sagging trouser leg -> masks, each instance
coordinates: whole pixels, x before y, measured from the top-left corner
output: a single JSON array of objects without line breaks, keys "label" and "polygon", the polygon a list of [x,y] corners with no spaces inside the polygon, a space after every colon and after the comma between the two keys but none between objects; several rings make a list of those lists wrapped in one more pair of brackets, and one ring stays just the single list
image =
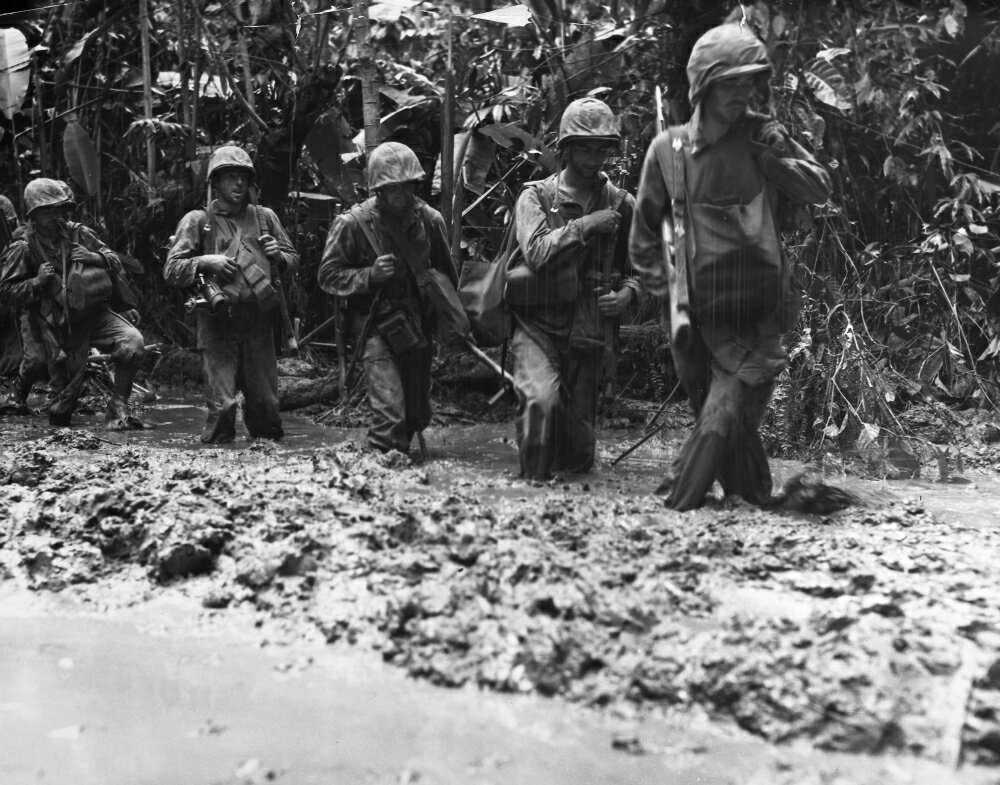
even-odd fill
[{"label": "sagging trouser leg", "polygon": [[277,364],[271,320],[255,303],[234,305],[214,315],[204,311],[198,311],[198,346],[202,350],[208,414],[200,440],[205,443],[224,443],[234,440],[237,409],[237,394],[242,391],[244,398],[244,418],[250,437],[282,439],[283,431],[279,411]]},{"label": "sagging trouser leg", "polygon": [[27,400],[34,385],[47,379],[49,375],[45,344],[37,325],[26,311],[22,311],[16,318],[21,348],[21,358],[13,397],[16,404],[26,408]]},{"label": "sagging trouser leg", "polygon": [[127,404],[134,378],[145,354],[143,335],[119,314],[105,310],[95,315],[71,324],[62,347],[66,359],[61,360],[57,352],[47,346],[49,373],[55,393],[47,407],[52,425],[68,425],[72,414],[76,407],[84,385],[87,360],[91,346],[111,355],[114,366],[115,383],[114,396]]},{"label": "sagging trouser leg", "polygon": [[430,373],[432,357],[430,348],[412,350],[404,359],[396,358],[382,337],[376,334],[368,337],[362,357],[367,377],[368,400],[373,414],[367,436],[371,446],[384,452],[396,450],[408,455],[412,437],[430,424],[432,414],[430,403]]},{"label": "sagging trouser leg", "polygon": [[784,363],[784,353],[775,328],[766,323],[752,327],[749,336],[736,336],[732,330],[718,327],[702,330],[693,324],[686,344],[671,347],[675,366],[697,419],[695,428],[673,464],[670,475],[656,492],[667,494],[667,505],[678,510],[692,509],[701,505],[713,482],[718,479],[725,493],[738,495],[758,505],[770,498],[772,482],[766,454],[758,433],[774,384],[774,379]]},{"label": "sagging trouser leg", "polygon": [[551,338],[537,331],[530,333],[519,325],[516,329],[511,345],[514,361],[514,381],[520,398],[515,422],[521,477],[534,480],[548,480],[554,470],[585,472],[592,468],[595,456],[595,426],[602,352],[593,350],[560,352]]}]

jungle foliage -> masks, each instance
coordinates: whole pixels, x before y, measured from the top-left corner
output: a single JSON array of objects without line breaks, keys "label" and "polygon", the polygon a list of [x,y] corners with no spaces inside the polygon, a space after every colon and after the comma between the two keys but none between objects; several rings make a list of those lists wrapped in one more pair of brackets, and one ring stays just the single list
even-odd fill
[{"label": "jungle foliage", "polygon": [[[192,339],[175,295],[158,276],[168,238],[179,217],[204,199],[204,165],[212,146],[232,139],[252,149],[260,174],[261,200],[281,212],[304,258],[296,306],[307,330],[329,312],[313,281],[327,226],[334,212],[364,196],[363,79],[374,72],[378,84],[379,138],[401,140],[415,149],[429,173],[423,195],[450,216],[457,260],[493,253],[520,184],[556,167],[553,141],[560,111],[575,96],[596,94],[620,113],[626,140],[610,174],[619,183],[632,188],[655,127],[654,89],[661,86],[670,123],[688,117],[684,63],[697,36],[726,19],[744,20],[765,39],[775,66],[765,103],[833,172],[836,192],[828,204],[787,216],[788,248],[799,263],[806,295],[781,404],[785,440],[817,444],[824,440],[868,444],[905,434],[904,410],[915,400],[994,407],[1000,398],[996,375],[1000,334],[989,300],[997,285],[1000,100],[1000,11],[955,0],[821,0],[743,4],[710,0],[530,0],[506,10],[497,2],[277,0],[80,0],[0,12],[0,143],[4,189],[14,200],[35,173],[69,178],[82,197],[82,210],[130,260],[145,298],[146,328],[178,344]],[[357,34],[356,13],[366,7],[374,62],[369,63]],[[454,165],[441,166],[441,152],[453,150]],[[641,321],[653,312],[646,306],[632,316]]]}]

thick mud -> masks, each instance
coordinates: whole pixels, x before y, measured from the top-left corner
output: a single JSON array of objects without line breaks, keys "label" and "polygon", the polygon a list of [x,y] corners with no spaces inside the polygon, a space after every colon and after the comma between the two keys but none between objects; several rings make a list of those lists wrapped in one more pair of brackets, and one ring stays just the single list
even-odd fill
[{"label": "thick mud", "polygon": [[[831,516],[768,512],[718,499],[696,513],[673,514],[652,493],[683,434],[683,422],[615,465],[611,462],[642,434],[604,431],[597,472],[542,485],[517,480],[512,426],[438,423],[426,433],[431,459],[422,465],[367,450],[360,430],[328,428],[288,415],[288,437],[280,444],[244,441],[211,449],[195,443],[204,413],[192,402],[160,401],[146,413],[161,426],[154,432],[108,433],[90,416],[71,429],[52,430],[39,418],[4,419],[0,470],[0,588],[15,607],[27,596],[60,599],[69,639],[87,648],[83,613],[130,620],[167,596],[183,598],[187,621],[170,625],[171,640],[188,638],[193,628],[235,625],[250,639],[282,647],[325,645],[288,666],[314,679],[337,678],[338,665],[314,665],[342,653],[429,685],[462,689],[454,711],[471,721],[498,696],[528,695],[546,709],[583,713],[631,779],[611,776],[535,779],[485,769],[457,775],[467,758],[438,756],[443,769],[407,769],[400,759],[370,778],[321,779],[323,755],[307,777],[293,764],[232,774],[233,780],[400,782],[658,782],[679,772],[665,767],[679,748],[719,782],[987,782],[1000,758],[1000,609],[996,451],[971,420],[963,465],[946,470],[928,454],[919,479],[859,479],[842,463],[774,462],[777,484],[809,468],[856,495],[859,503]],[[701,755],[698,741],[651,742],[653,727],[685,728],[695,719],[734,744],[761,744],[779,757]],[[16,724],[33,671],[3,667],[0,722]],[[47,608],[10,636],[0,659],[46,646]],[[137,648],[154,661],[159,650],[118,629],[106,654],[118,672],[131,673],[121,651]],[[225,675],[207,667],[191,679],[208,690],[257,667],[244,662]],[[526,770],[549,771],[548,751],[511,753]],[[230,782],[194,769],[183,781]],[[156,674],[147,667],[126,678],[142,683]],[[307,713],[311,687],[295,694]],[[617,735],[600,726],[605,722],[627,723]],[[174,641],[164,658],[183,656]],[[623,761],[647,759],[648,769]]]}]

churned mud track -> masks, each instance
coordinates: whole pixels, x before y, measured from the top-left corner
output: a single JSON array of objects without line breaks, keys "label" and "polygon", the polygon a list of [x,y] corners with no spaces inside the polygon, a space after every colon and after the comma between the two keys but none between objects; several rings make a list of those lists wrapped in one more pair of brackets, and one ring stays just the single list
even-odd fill
[{"label": "churned mud track", "polygon": [[[627,442],[602,441],[603,467],[595,475],[539,486],[514,479],[509,428],[434,428],[429,463],[419,467],[398,456],[377,456],[352,440],[307,447],[261,442],[208,450],[78,429],[8,431],[0,471],[0,579],[40,592],[71,591],[103,602],[140,603],[167,587],[185,587],[211,616],[249,609],[274,620],[290,636],[317,629],[328,642],[348,645],[440,686],[475,685],[500,692],[537,693],[621,717],[702,712],[775,743],[802,741],[819,749],[932,760],[971,783],[1000,759],[1000,594],[996,490],[983,497],[982,516],[933,514],[934,488],[853,481],[865,504],[831,516],[773,513],[716,503],[696,513],[674,514],[651,494],[659,469],[639,461],[607,465]],[[963,493],[984,493],[996,485],[985,475]],[[641,738],[621,741],[623,752],[643,753]],[[649,447],[664,457],[673,448],[669,443]]]}]

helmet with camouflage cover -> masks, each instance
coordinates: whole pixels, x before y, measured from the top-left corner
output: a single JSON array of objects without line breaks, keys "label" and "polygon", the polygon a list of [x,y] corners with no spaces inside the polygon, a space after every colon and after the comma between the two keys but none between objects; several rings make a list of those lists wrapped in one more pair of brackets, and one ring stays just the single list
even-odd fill
[{"label": "helmet with camouflage cover", "polygon": [[711,29],[701,36],[693,47],[686,69],[689,82],[689,98],[693,106],[703,98],[710,84],[725,78],[750,74],[763,74],[771,70],[766,47],[748,26],[733,22],[721,25]]},{"label": "helmet with camouflage cover", "polygon": [[24,195],[25,214],[30,217],[35,210],[45,207],[72,207],[76,204],[73,192],[65,182],[48,178],[36,178],[28,183],[25,188]]},{"label": "helmet with camouflage cover", "polygon": [[225,145],[215,150],[210,159],[207,171],[208,180],[219,170],[226,168],[239,168],[247,171],[250,176],[254,177],[256,173],[249,154],[240,147],[233,145]]},{"label": "helmet with camouflage cover", "polygon": [[415,153],[407,146],[398,142],[386,142],[377,146],[370,154],[367,169],[368,187],[371,192],[384,186],[422,180],[426,175]]},{"label": "helmet with camouflage cover", "polygon": [[621,139],[618,119],[607,104],[597,98],[585,97],[573,101],[567,106],[561,117],[557,147],[561,148],[570,141],[581,139],[596,139],[618,144]]}]

